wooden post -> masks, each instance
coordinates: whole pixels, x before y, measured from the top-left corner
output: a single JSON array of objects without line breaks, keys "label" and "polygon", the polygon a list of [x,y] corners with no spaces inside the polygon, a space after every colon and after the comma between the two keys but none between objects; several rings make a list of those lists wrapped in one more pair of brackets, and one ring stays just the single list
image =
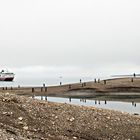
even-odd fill
[{"label": "wooden post", "polygon": [[43,88],[41,86],[41,92],[43,92]]},{"label": "wooden post", "polygon": [[104,84],[106,84],[106,80],[104,80]]},{"label": "wooden post", "polygon": [[71,85],[69,85],[69,89],[71,89]]},{"label": "wooden post", "polygon": [[32,88],[32,92],[36,91],[34,90],[36,89]]},{"label": "wooden post", "polygon": [[84,86],[86,86],[86,83],[84,83]]},{"label": "wooden post", "polygon": [[46,88],[48,87],[45,87],[45,91],[46,93],[48,89]]},{"label": "wooden post", "polygon": [[94,79],[95,84],[96,83],[96,79]]}]

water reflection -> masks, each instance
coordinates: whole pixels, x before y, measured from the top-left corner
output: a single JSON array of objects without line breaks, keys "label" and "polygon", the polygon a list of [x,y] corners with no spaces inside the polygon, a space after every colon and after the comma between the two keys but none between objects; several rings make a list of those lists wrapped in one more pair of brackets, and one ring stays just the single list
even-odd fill
[{"label": "water reflection", "polygon": [[54,102],[65,103],[73,104],[78,105],[93,106],[100,108],[109,109],[116,110],[124,112],[126,112],[134,114],[140,114],[140,103],[137,103],[133,101],[131,102],[123,102],[115,101],[111,101],[103,100],[105,101],[97,100],[91,100],[82,98],[82,99],[69,98],[62,98],[56,97],[40,96],[32,96],[32,98],[43,100]]},{"label": "water reflection", "polygon": [[133,100],[132,102],[132,106],[136,107],[136,104]]}]

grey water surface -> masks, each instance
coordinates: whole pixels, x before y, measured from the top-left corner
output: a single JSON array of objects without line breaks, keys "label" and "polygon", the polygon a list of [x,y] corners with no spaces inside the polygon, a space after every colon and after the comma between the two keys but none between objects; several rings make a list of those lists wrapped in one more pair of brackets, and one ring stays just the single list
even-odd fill
[{"label": "grey water surface", "polygon": [[140,114],[140,103],[133,102],[129,102],[113,101],[105,101],[107,100],[103,101],[95,100],[85,99],[65,98],[55,97],[39,96],[35,96],[35,99],[46,100],[51,102],[66,103],[77,105],[91,106],[99,108],[114,110],[128,113],[133,114]]}]

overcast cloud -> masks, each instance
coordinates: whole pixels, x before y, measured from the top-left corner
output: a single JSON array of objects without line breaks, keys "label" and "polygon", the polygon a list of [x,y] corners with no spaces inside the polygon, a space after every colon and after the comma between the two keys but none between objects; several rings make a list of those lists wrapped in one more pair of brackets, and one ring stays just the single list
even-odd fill
[{"label": "overcast cloud", "polygon": [[56,69],[56,68],[66,70],[70,67],[72,67],[71,72],[75,69],[80,70],[84,73],[100,72],[107,74],[117,73],[139,72],[140,60],[139,62],[140,44],[140,0],[131,1],[133,0],[57,0],[0,0],[0,7],[0,63],[1,67],[12,68],[12,69],[23,68],[27,69],[31,67],[40,69],[40,66],[45,69],[48,67]]}]

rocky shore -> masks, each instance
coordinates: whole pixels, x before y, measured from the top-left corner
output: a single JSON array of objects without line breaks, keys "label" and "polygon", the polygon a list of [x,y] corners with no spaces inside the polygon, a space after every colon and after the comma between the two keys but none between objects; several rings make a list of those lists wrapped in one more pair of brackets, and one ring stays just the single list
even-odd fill
[{"label": "rocky shore", "polygon": [[77,106],[66,104],[52,103],[50,102],[37,100],[23,96],[19,96],[9,93],[1,93],[0,96],[0,140],[110,140],[140,140],[140,117],[120,112],[101,109],[99,109],[92,107]]}]

